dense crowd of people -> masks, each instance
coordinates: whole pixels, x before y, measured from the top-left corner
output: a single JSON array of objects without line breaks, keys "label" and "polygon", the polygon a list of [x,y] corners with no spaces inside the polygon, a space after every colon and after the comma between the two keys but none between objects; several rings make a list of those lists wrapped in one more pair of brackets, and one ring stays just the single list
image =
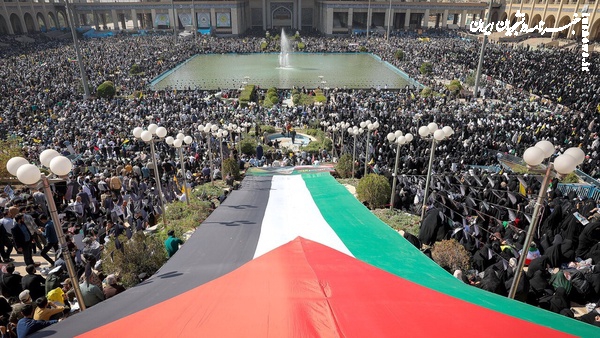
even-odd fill
[{"label": "dense crowd of people", "polygon": [[[81,41],[83,58],[92,89],[106,80],[114,81],[119,93],[114,99],[84,98],[72,44],[36,35],[34,44],[20,44],[9,36],[0,39],[11,47],[0,48],[0,138],[19,140],[24,157],[37,164],[41,151],[53,148],[73,159],[74,168],[67,181],[54,186],[55,201],[72,231],[69,240],[74,257],[80,262],[85,305],[90,307],[120,289],[114,275],[103,282],[94,271],[103,242],[124,233],[130,235],[155,224],[161,212],[151,161],[158,163],[161,188],[167,201],[187,199],[173,178],[184,174],[195,185],[221,175],[220,149],[223,145],[224,157],[234,157],[241,165],[307,164],[334,160],[333,155],[352,152],[353,137],[344,131],[336,135],[335,151],[323,149],[308,155],[301,147],[295,155],[276,150],[244,154],[197,127],[210,122],[220,125],[252,123],[246,130],[261,136],[260,125],[319,128],[319,121],[347,122],[354,127],[367,120],[380,122],[366,146],[366,133],[359,136],[357,166],[369,165],[369,171],[391,176],[397,149],[385,137],[396,130],[414,134],[415,140],[402,148],[395,207],[406,210],[422,202],[430,142],[417,136],[419,127],[433,122],[454,128],[454,135],[436,146],[433,191],[426,202],[427,210],[419,235],[409,239],[422,249],[452,235],[472,253],[475,272],[463,272],[465,282],[505,295],[514,275],[514,260],[524,252],[536,252],[520,285],[517,298],[569,316],[568,300],[583,304],[597,303],[600,296],[600,244],[597,201],[560,193],[555,182],[542,217],[542,226],[534,248],[523,248],[524,234],[531,221],[532,202],[540,184],[535,175],[495,174],[468,170],[472,167],[497,165],[499,156],[521,155],[525,149],[546,138],[556,145],[555,157],[571,146],[582,148],[587,155],[580,169],[594,177],[599,177],[600,141],[597,132],[600,109],[600,71],[598,54],[592,54],[589,74],[580,72],[578,51],[490,44],[485,55],[484,76],[479,97],[464,93],[452,94],[444,84],[456,78],[464,83],[476,67],[479,43],[447,31],[432,30],[425,41],[413,33],[394,34],[387,43],[383,38],[302,36],[306,52],[357,52],[359,45],[394,65],[438,94],[423,97],[420,88],[408,86],[399,90],[326,88],[327,103],[302,106],[242,107],[236,102],[230,103],[201,88],[177,88],[149,92],[149,81],[194,55],[206,53],[249,53],[279,51],[278,40],[269,40],[266,50],[261,48],[265,36],[246,36],[242,38],[199,37],[174,41],[172,35],[126,35]],[[11,306],[0,309],[6,316],[5,325],[16,324],[15,318],[32,313],[25,301],[55,298],[57,308],[69,305],[70,284],[64,280],[64,262],[48,255],[50,249],[57,250],[57,241],[42,192],[25,190],[0,194],[0,209],[4,209],[0,237],[2,259],[8,263],[13,249],[11,237],[30,243],[35,235],[40,247],[15,247],[25,256],[34,276],[36,265],[29,254],[36,249],[57,269],[46,278],[45,293],[26,288],[23,282],[0,283],[4,297],[22,311],[10,317]],[[154,123],[166,127],[172,136],[180,132],[194,137],[181,160],[165,142],[156,142],[157,158],[152,160],[148,146],[132,136],[132,129]],[[424,61],[433,64],[433,74],[423,74],[418,70]],[[576,211],[591,221],[585,226],[572,215]],[[2,278],[16,278],[9,262]],[[137,76],[128,72],[135,63],[143,72]],[[600,325],[600,317],[584,316],[591,324]],[[282,99],[291,97],[291,90],[279,90]],[[47,282],[53,274],[62,276],[58,283]],[[230,140],[238,143],[243,135],[234,132]],[[237,96],[236,88],[225,88],[221,91]],[[397,60],[395,52],[402,49],[406,57]],[[305,93],[312,96],[314,88],[300,88]],[[179,173],[180,161],[184,162],[184,171]]]}]

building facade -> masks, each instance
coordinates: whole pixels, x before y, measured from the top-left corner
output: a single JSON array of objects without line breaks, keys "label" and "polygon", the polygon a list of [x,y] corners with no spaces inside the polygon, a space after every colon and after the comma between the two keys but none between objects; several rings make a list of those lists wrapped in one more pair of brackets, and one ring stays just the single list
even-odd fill
[{"label": "building facade", "polygon": [[[15,1],[0,0],[0,34],[19,34],[67,28],[67,6],[73,10],[75,26],[87,26],[100,30],[114,30],[139,29],[152,30],[193,29],[194,24],[198,29],[224,35],[240,35],[249,30],[286,29],[294,31],[317,31],[329,35],[363,32],[369,27],[371,31],[378,31],[432,28],[468,28],[471,21],[485,18],[489,3],[472,1],[460,2],[454,0],[435,2],[380,1],[282,0],[144,1],[90,1],[76,0],[66,4],[65,0]],[[492,22],[509,20],[513,23],[517,21],[517,12],[525,14],[525,23],[532,27],[544,20],[545,27],[561,27],[574,20],[574,13],[588,13],[590,41],[600,40],[600,15],[599,0],[508,0],[508,2],[493,4],[491,15]],[[554,37],[576,38],[581,36],[581,22],[574,26],[575,34],[569,30]]]}]

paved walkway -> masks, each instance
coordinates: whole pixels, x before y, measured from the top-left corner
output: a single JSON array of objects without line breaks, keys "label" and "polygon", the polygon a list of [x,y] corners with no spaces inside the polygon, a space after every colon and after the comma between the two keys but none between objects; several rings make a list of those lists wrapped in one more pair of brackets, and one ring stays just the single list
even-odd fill
[{"label": "paved walkway", "polygon": [[[12,254],[11,252],[10,258],[14,259],[14,263],[16,268],[15,271],[19,272],[23,276],[27,274],[26,269],[25,271],[26,265],[24,262],[23,255],[16,252],[16,249],[13,249]],[[37,268],[39,274],[42,268],[50,268],[50,264],[43,258],[39,254],[41,250],[37,250],[37,253],[33,254],[33,258],[34,262],[37,262],[41,263],[41,266]],[[47,254],[51,257],[53,257],[54,251],[52,250]],[[8,263],[0,263],[0,264],[4,272],[4,266]]]}]

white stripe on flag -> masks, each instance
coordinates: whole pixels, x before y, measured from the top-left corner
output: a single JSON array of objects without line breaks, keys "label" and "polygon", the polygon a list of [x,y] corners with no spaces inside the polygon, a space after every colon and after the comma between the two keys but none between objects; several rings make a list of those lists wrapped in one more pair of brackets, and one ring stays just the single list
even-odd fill
[{"label": "white stripe on flag", "polygon": [[349,250],[322,216],[309,191],[301,175],[277,175],[272,177],[271,189],[268,201],[254,258],[258,257],[280,246],[289,242],[299,236],[323,244],[348,255],[352,256]]}]

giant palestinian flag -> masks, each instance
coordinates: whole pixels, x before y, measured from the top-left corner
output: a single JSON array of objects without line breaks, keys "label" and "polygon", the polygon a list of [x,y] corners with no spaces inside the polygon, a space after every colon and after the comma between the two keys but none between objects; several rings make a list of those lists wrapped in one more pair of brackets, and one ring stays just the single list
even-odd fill
[{"label": "giant palestinian flag", "polygon": [[514,336],[547,337],[570,336],[599,337],[600,329],[584,323],[471,287],[457,280],[426,257],[397,233],[379,220],[329,174],[308,172],[297,175],[257,175],[245,177],[240,190],[234,191],[227,199],[198,229],[183,247],[149,280],[123,293],[33,335],[39,337],[53,334],[63,337],[440,337],[499,337]]}]

